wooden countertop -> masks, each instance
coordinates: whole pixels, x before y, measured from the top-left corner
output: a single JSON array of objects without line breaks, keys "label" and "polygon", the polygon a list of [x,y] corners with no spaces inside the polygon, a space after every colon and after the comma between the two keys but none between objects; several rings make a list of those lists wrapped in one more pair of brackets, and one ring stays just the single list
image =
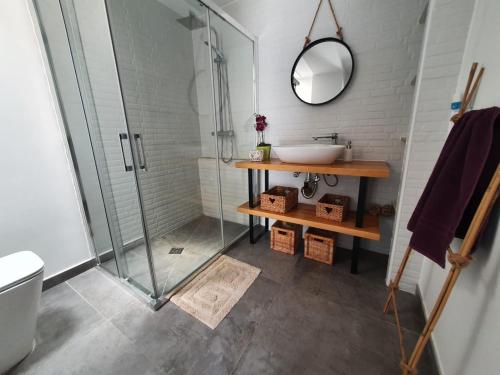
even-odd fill
[{"label": "wooden countertop", "polygon": [[332,174],[348,176],[354,176],[380,178],[385,178],[389,177],[390,173],[389,165],[385,162],[381,161],[369,161],[355,160],[351,162],[345,162],[340,160],[328,165],[302,164],[283,163],[278,159],[273,159],[269,161],[258,162],[246,161],[238,161],[234,164],[236,168],[283,171],[294,172],[306,172],[324,174]]}]

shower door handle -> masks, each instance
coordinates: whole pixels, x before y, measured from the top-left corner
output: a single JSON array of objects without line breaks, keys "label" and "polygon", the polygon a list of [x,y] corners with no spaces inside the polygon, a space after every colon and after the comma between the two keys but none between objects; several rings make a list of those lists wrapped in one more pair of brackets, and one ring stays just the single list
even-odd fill
[{"label": "shower door handle", "polygon": [[143,143],[141,135],[139,133],[135,133],[134,135],[134,139],[136,146],[137,154],[138,156],[139,168],[144,170],[147,171],[147,165],[146,160]]},{"label": "shower door handle", "polygon": [[128,139],[128,135],[125,133],[119,133],[119,137],[122,155],[125,171],[128,172],[133,170],[133,168],[131,165],[127,165],[125,154],[124,150],[123,141]]}]

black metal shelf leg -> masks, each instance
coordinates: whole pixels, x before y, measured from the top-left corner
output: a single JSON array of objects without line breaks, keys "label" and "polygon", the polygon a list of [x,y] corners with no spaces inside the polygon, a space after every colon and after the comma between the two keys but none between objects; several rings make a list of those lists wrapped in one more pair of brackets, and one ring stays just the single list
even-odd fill
[{"label": "black metal shelf leg", "polygon": [[[254,208],[254,203],[253,184],[253,171],[252,169],[248,169],[248,203],[250,208]],[[254,234],[254,230],[253,215],[249,215],[249,239],[251,244],[255,244]]]},{"label": "black metal shelf leg", "polygon": [[[356,221],[355,223],[356,227],[363,227],[366,201],[366,197],[368,181],[368,177],[360,177],[357,206],[356,213]],[[351,259],[351,274],[358,274],[358,259],[359,255],[360,243],[361,238],[357,237],[354,237],[353,242],[353,247]]]},{"label": "black metal shelf leg", "polygon": [[[264,183],[265,187],[265,191],[269,190],[269,170],[265,170],[265,181]],[[269,231],[269,218],[265,218],[265,230],[266,232]]]}]

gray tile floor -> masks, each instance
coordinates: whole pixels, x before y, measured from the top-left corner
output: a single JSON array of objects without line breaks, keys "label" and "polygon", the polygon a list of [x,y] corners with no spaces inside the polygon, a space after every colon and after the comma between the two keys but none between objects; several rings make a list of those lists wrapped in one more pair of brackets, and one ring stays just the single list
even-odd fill
[{"label": "gray tile floor", "polygon": [[[212,330],[170,303],[154,313],[114,280],[100,270],[93,269],[43,293],[37,338],[37,349],[12,374],[309,374],[344,374],[381,375],[400,374],[397,333],[391,319],[381,313],[386,291],[384,279],[387,258],[374,253],[363,253],[360,262],[360,275],[349,275],[349,262],[346,252],[338,251],[335,265],[331,267],[304,259],[300,254],[293,257],[269,250],[267,237],[252,247],[245,238],[228,251],[228,255],[262,268],[262,273],[216,330]],[[423,321],[418,300],[412,295],[401,293],[399,303],[408,344],[415,342]],[[428,350],[419,369],[419,374],[438,374]]]}]

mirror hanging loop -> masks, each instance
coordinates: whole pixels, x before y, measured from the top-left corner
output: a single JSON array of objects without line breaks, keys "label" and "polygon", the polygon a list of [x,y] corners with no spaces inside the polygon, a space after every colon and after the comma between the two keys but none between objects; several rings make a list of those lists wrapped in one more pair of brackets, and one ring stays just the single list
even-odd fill
[{"label": "mirror hanging loop", "polygon": [[[339,39],[343,41],[343,28],[339,25],[334,9],[332,2],[332,0],[328,0],[329,7],[337,30],[336,32]],[[308,34],[305,38],[305,42],[303,48],[307,47],[311,41],[310,37],[320,9],[322,4],[323,0],[320,0],[317,8],[311,25]]]}]

